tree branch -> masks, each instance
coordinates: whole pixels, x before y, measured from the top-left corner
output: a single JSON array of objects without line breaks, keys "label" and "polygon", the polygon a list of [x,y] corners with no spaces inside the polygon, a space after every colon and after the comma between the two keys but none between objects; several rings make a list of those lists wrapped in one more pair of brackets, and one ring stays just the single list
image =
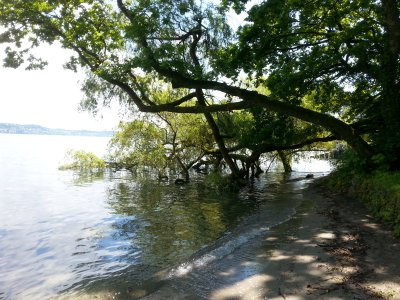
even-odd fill
[{"label": "tree branch", "polygon": [[[333,141],[338,139],[335,135],[331,135],[324,137],[318,137],[312,138],[296,144],[286,145],[273,145],[269,144],[249,145],[239,145],[226,149],[230,152],[234,152],[243,149],[248,149],[253,151],[253,153],[257,153],[258,156],[265,153],[276,151],[292,150],[296,150],[315,143],[322,142],[328,142]],[[205,153],[212,155],[219,154],[219,149],[209,150]]]},{"label": "tree branch", "polygon": [[[143,48],[144,52],[155,71],[161,75],[167,77],[171,82],[174,88],[186,88],[215,90],[238,97],[243,100],[240,104],[236,104],[236,107],[247,108],[258,106],[267,108],[275,112],[291,116],[323,127],[329,130],[335,135],[344,140],[361,156],[365,158],[370,158],[374,153],[371,146],[367,143],[348,125],[335,117],[284,102],[278,101],[254,91],[247,90],[220,82],[214,81],[202,80],[189,78],[170,68],[163,67],[154,56],[153,52],[144,35],[138,39],[139,45]],[[122,0],[117,0],[118,5],[121,10],[134,25],[134,18],[124,5]],[[182,107],[173,107],[173,112],[182,112]],[[145,111],[150,111],[141,103],[139,109]],[[194,110],[192,112],[200,112],[201,110]],[[218,107],[214,106],[214,109]]]}]

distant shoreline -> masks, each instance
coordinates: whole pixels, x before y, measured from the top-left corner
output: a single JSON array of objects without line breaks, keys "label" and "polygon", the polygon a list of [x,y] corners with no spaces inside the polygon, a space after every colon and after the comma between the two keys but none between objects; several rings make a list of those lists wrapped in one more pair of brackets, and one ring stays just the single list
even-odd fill
[{"label": "distant shoreline", "polygon": [[0,123],[0,133],[9,134],[26,134],[49,135],[74,136],[81,136],[104,137],[111,137],[114,132],[112,131],[101,131],[79,130],[56,129],[44,127],[39,125],[29,124],[26,125],[10,123]]}]

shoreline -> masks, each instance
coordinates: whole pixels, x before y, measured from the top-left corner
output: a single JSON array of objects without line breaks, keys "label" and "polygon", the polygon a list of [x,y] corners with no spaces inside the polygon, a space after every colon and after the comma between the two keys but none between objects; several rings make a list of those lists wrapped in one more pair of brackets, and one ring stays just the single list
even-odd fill
[{"label": "shoreline", "polygon": [[400,240],[394,238],[390,231],[386,230],[371,218],[362,204],[355,200],[350,200],[344,196],[328,192],[315,181],[303,191],[303,201],[295,215],[288,221],[273,228],[259,239],[237,249],[226,257],[209,265],[203,270],[196,270],[192,275],[172,279],[153,293],[141,299],[213,299],[217,300],[244,299],[279,299],[290,300],[313,299],[400,299]]},{"label": "shoreline", "polygon": [[313,299],[400,299],[400,239],[394,238],[391,232],[375,222],[360,202],[332,192],[319,185],[318,180],[313,181],[301,191],[302,199],[296,213],[287,221],[273,227],[269,230],[245,243],[221,259],[214,260],[203,267],[198,267],[180,276],[168,278],[166,273],[160,273],[150,281],[138,285],[134,283],[125,291],[115,293],[111,290],[93,294],[88,294],[77,297],[59,297],[63,299],[144,299],[148,300],[175,299],[251,300],[266,299],[300,300]]}]

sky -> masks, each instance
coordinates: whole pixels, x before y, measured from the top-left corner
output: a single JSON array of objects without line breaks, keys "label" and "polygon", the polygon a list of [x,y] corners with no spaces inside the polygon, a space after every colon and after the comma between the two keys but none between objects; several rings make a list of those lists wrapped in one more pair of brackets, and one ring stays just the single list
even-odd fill
[{"label": "sky", "polygon": [[[5,46],[0,45],[0,123],[34,124],[51,128],[97,130],[111,130],[116,128],[120,119],[117,104],[111,109],[103,108],[96,117],[87,112],[78,112],[79,103],[83,97],[79,81],[83,80],[84,74],[65,70],[62,66],[71,55],[71,51],[60,48],[57,44],[40,46],[38,51],[50,64],[43,70],[27,71],[23,68],[11,69],[2,67],[2,62],[5,56],[4,51]],[[242,23],[245,16],[243,12],[239,17],[232,10],[229,14],[230,24],[235,29]],[[251,0],[248,6],[255,4],[258,0]]]},{"label": "sky", "polygon": [[[95,117],[91,114],[87,112],[78,112],[79,102],[84,97],[80,89],[80,82],[84,78],[84,74],[80,73],[75,73],[69,70],[65,70],[62,66],[68,59],[71,53],[64,49],[56,45],[50,46],[41,46],[40,51],[50,64],[43,70],[27,71],[23,68],[17,69],[11,69],[0,66],[0,123],[35,124],[51,128],[97,130],[111,130],[117,126],[119,120],[117,107],[111,110],[105,108]],[[4,58],[4,47],[0,47],[0,65]]]}]

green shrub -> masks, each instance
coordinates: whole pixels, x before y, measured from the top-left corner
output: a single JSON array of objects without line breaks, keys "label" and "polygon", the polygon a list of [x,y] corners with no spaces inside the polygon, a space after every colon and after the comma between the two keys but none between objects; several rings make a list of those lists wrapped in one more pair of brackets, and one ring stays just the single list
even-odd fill
[{"label": "green shrub", "polygon": [[204,183],[209,187],[216,190],[221,191],[235,192],[239,191],[241,187],[242,187],[246,184],[245,183],[244,179],[238,178],[232,178],[232,176],[228,175],[222,174],[219,172],[212,172],[205,177],[205,179]]},{"label": "green shrub", "polygon": [[367,207],[375,217],[387,224],[392,228],[396,236],[400,236],[400,172],[377,171],[370,174],[354,171],[350,175],[348,167],[344,169],[340,169],[329,176],[326,181],[326,185],[330,188],[334,190],[347,193],[351,196],[359,199],[365,203]]},{"label": "green shrub", "polygon": [[69,163],[60,166],[58,170],[71,170],[92,171],[98,171],[106,168],[106,164],[105,161],[98,157],[94,154],[90,152],[68,150],[66,156]]},{"label": "green shrub", "polygon": [[212,172],[206,176],[204,182],[208,187],[219,190],[224,190],[230,185],[228,176],[225,175],[225,176],[218,172]]}]

